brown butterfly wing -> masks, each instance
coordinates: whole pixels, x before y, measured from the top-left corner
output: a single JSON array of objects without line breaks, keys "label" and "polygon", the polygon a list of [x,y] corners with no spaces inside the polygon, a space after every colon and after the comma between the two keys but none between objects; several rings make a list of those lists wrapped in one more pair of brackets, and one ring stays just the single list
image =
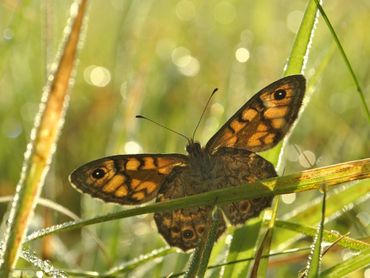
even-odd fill
[{"label": "brown butterfly wing", "polygon": [[[164,238],[170,246],[175,246],[185,251],[196,247],[204,232],[207,224],[211,221],[212,206],[202,206],[200,207],[184,208],[175,210],[155,213],[154,218],[159,232]],[[174,199],[201,193],[217,188],[213,179],[205,180],[201,176],[202,169],[195,164],[189,162],[189,165],[182,167],[176,167],[163,183],[158,193],[156,201],[161,202],[168,201]],[[226,229],[226,225],[223,218],[221,217],[216,237],[218,238]]]},{"label": "brown butterfly wing", "polygon": [[305,79],[303,75],[291,75],[283,78],[271,84],[260,91],[254,96],[233,115],[209,141],[206,146],[206,150],[211,153],[215,152],[219,147],[231,147],[245,149],[254,152],[266,150],[276,145],[287,133],[297,117],[304,96],[305,88]]},{"label": "brown butterfly wing", "polygon": [[139,154],[137,155],[119,155],[102,158],[88,163],[73,171],[69,178],[72,185],[78,190],[107,202],[113,202],[128,205],[134,205],[146,202],[156,197],[161,184],[170,173],[175,166],[185,166],[187,163],[187,156],[179,154]]}]

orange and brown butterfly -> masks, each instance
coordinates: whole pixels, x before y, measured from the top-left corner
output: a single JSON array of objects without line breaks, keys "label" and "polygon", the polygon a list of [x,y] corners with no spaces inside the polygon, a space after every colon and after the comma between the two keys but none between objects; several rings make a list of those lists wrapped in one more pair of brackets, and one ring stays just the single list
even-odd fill
[{"label": "orange and brown butterfly", "polygon": [[[107,202],[111,202],[127,205],[136,205],[155,199],[159,202],[241,184],[276,176],[275,170],[272,164],[255,153],[274,147],[287,133],[297,117],[305,93],[305,78],[301,75],[292,75],[274,82],[257,93],[232,116],[208,142],[204,147],[190,139],[186,148],[188,155],[175,153],[169,154],[134,154],[109,156],[88,163],[75,170],[70,176],[70,181],[74,187],[83,192]],[[169,245],[178,247],[185,251],[194,248],[197,244],[210,218],[212,207],[208,206],[203,206],[156,213],[154,217],[159,232],[165,239]],[[270,206],[272,198],[261,198],[230,203],[222,206],[223,215],[233,225],[243,223],[248,219],[257,215],[265,208]],[[226,227],[225,221],[223,217],[218,229],[218,237],[223,233]]]}]

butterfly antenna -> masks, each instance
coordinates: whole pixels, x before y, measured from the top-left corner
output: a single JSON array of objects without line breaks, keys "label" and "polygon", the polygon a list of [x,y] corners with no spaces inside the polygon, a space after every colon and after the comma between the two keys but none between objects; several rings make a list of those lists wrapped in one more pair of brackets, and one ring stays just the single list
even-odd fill
[{"label": "butterfly antenna", "polygon": [[136,115],[136,118],[140,119],[144,119],[149,121],[159,126],[176,134],[184,138],[189,142],[190,142],[190,139],[186,136],[185,135],[174,130],[159,123],[142,115]]},{"label": "butterfly antenna", "polygon": [[215,88],[212,92],[208,99],[206,104],[199,119],[197,124],[193,132],[192,136],[192,140],[194,140],[196,132],[205,113],[205,111],[206,111],[209,104],[213,96],[218,90],[218,88]]}]

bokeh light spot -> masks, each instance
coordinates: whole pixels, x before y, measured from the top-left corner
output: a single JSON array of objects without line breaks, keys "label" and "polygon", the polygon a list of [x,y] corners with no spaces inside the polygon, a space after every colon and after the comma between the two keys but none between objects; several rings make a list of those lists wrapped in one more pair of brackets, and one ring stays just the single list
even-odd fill
[{"label": "bokeh light spot", "polygon": [[179,47],[174,49],[171,56],[173,62],[177,67],[180,73],[181,73],[186,76],[194,76],[199,73],[200,68],[200,64],[198,60],[194,57],[190,55],[190,51],[187,49],[183,47]]},{"label": "bokeh light spot", "polygon": [[124,152],[130,154],[134,154],[143,152],[142,151],[142,147],[135,141],[129,141],[125,143],[124,148]]},{"label": "bokeh light spot", "polygon": [[238,62],[243,63],[247,62],[248,61],[250,57],[250,53],[249,53],[248,49],[244,48],[238,48],[235,53],[235,57]]},{"label": "bokeh light spot", "polygon": [[310,168],[314,165],[316,161],[316,157],[314,153],[312,151],[306,150],[299,155],[298,160],[299,164],[303,167],[306,168]]},{"label": "bokeh light spot", "polygon": [[111,80],[111,76],[110,72],[107,68],[100,66],[94,66],[94,65],[86,68],[84,72],[84,78],[87,83],[94,86],[99,87],[104,87],[108,85]]}]

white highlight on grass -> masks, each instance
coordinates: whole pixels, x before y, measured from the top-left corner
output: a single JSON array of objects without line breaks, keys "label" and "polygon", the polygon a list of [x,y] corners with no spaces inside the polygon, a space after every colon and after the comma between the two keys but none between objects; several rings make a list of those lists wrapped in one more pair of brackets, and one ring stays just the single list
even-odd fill
[{"label": "white highlight on grass", "polygon": [[370,222],[370,214],[368,212],[364,211],[361,212],[356,215],[356,216],[359,220],[364,226],[365,227],[369,226]]},{"label": "white highlight on grass", "polygon": [[235,52],[235,57],[238,62],[243,63],[247,62],[249,60],[250,56],[250,51],[249,53],[248,49],[241,47],[242,48],[238,48]]},{"label": "white highlight on grass", "polygon": [[292,204],[296,199],[296,193],[291,193],[289,194],[285,194],[281,195],[281,199],[283,203],[288,204]]}]

